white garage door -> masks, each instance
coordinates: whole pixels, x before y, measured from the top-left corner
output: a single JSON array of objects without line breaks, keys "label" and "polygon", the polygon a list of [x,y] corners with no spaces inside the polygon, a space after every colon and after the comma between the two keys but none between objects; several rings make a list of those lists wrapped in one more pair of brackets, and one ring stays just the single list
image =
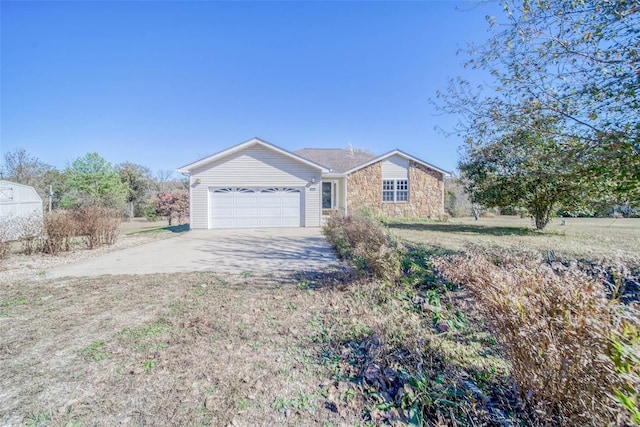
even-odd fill
[{"label": "white garage door", "polygon": [[210,195],[210,228],[273,227],[299,227],[301,223],[300,212],[301,200],[301,191],[293,188],[276,188],[258,189],[236,188],[224,188],[220,189],[212,189]]}]

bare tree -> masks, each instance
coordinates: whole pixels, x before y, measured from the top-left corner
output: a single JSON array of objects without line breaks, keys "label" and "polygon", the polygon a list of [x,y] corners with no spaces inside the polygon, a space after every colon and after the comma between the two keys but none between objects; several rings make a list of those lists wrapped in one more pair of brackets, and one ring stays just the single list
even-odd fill
[{"label": "bare tree", "polygon": [[173,176],[174,172],[173,170],[166,169],[162,169],[157,172],[156,177],[160,191],[165,191],[165,187],[167,183],[171,181]]},{"label": "bare tree", "polygon": [[49,195],[48,191],[49,185],[57,184],[59,180],[59,172],[53,167],[41,161],[36,157],[31,155],[22,147],[13,151],[6,152],[3,157],[2,174],[2,178],[25,185],[33,186],[44,200]]}]

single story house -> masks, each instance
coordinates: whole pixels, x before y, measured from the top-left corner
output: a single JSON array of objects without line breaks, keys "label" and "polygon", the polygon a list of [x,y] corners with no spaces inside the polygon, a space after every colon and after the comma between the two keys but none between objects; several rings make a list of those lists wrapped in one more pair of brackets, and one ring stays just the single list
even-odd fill
[{"label": "single story house", "polygon": [[189,176],[190,184],[190,225],[192,229],[259,227],[319,227],[322,223],[322,216],[334,210],[346,213],[366,209],[378,215],[393,217],[440,217],[444,212],[444,178],[448,172],[397,149],[380,156],[346,149],[303,149],[291,152],[258,138],[257,137],[179,168],[177,171]]}]

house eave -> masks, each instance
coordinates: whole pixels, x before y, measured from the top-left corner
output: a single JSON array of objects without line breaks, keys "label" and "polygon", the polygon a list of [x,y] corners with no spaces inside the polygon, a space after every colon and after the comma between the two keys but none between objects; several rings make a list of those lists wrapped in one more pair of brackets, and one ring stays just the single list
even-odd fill
[{"label": "house eave", "polygon": [[323,173],[322,178],[334,179],[337,178],[342,178],[346,176],[344,173],[330,172],[326,173]]},{"label": "house eave", "polygon": [[320,170],[323,173],[329,172],[330,170],[323,166],[315,163],[307,159],[258,138],[254,136],[254,138],[229,148],[176,169],[177,173],[190,174],[192,170],[199,168],[221,158],[223,158],[237,152],[254,145],[260,145],[270,149],[297,161]]},{"label": "house eave", "polygon": [[381,161],[394,155],[398,155],[407,159],[413,161],[443,174],[444,175],[451,175],[451,172],[447,171],[436,166],[432,164],[410,155],[398,149],[396,149],[391,151],[377,157],[369,161],[355,167],[343,173],[344,177],[345,176],[366,167]]}]

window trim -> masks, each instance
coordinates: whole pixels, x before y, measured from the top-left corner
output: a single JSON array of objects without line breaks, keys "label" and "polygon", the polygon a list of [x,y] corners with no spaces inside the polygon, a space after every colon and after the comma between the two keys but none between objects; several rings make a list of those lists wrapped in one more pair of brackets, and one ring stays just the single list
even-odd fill
[{"label": "window trim", "polygon": [[[409,179],[382,179],[382,192],[381,194],[383,203],[409,203]],[[400,200],[398,196],[400,194],[406,195],[405,199]],[[392,200],[384,200],[390,196],[388,195],[392,195]],[[404,188],[400,189],[399,186],[400,183]],[[388,185],[391,183],[391,186]]]}]

